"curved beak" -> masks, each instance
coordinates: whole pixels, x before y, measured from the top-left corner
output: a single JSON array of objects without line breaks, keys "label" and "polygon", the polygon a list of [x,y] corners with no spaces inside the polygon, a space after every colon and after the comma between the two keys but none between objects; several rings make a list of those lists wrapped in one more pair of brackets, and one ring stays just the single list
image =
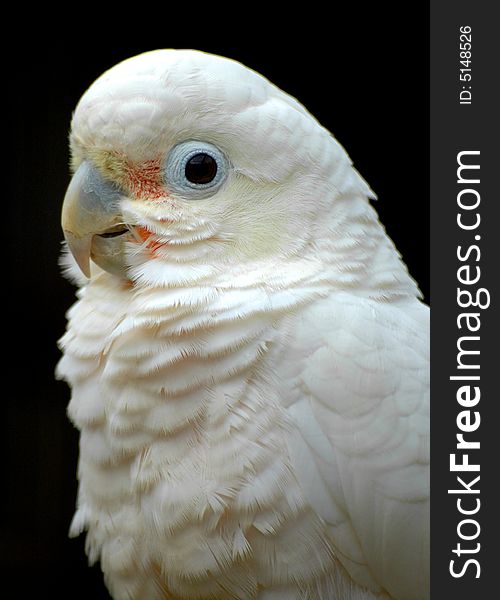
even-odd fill
[{"label": "curved beak", "polygon": [[92,242],[94,235],[105,234],[118,225],[123,224],[122,216],[120,212],[119,201],[123,194],[121,190],[111,182],[104,179],[93,165],[88,161],[83,161],[70,181],[63,203],[61,221],[65,239],[69,249],[83,273],[90,278],[90,260],[92,249]]}]

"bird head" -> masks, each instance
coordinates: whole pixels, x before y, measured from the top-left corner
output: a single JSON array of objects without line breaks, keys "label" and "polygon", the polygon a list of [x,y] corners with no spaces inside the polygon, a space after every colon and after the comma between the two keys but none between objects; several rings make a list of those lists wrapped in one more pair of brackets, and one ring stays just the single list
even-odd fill
[{"label": "bird head", "polygon": [[193,50],[156,50],[125,60],[100,76],[83,95],[74,112],[70,137],[73,175],[63,203],[62,226],[68,247],[85,276],[92,277],[92,262],[110,273],[137,282],[151,280],[165,284],[251,270],[260,260],[277,268],[293,259],[314,262],[321,254],[337,252],[330,264],[343,265],[350,278],[360,263],[359,247],[369,256],[373,249],[368,241],[385,235],[368,229],[378,222],[367,200],[372,193],[336,140],[300,103],[255,72],[233,60]]}]

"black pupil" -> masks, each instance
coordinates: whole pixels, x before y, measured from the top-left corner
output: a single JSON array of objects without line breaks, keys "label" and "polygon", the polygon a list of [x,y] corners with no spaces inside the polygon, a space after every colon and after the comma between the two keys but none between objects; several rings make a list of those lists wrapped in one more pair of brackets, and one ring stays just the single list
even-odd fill
[{"label": "black pupil", "polygon": [[206,184],[211,182],[215,178],[217,171],[217,163],[213,157],[205,153],[198,153],[190,158],[185,167],[185,176],[191,183],[200,184]]}]

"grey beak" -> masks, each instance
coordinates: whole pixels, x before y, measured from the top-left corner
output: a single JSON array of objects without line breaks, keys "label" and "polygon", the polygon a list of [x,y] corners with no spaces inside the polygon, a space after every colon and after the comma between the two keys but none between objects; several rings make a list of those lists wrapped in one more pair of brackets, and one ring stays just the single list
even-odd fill
[{"label": "grey beak", "polygon": [[81,270],[86,276],[90,277],[90,262],[93,236],[101,234],[123,223],[118,202],[124,193],[111,182],[104,179],[93,165],[88,161],[83,161],[70,181],[63,203],[61,221],[65,239],[69,248]]}]

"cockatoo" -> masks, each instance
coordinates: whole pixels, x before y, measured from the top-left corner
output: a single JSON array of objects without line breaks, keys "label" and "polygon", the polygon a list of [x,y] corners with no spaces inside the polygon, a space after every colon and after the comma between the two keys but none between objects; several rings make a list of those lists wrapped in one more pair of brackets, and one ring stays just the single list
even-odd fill
[{"label": "cockatoo", "polygon": [[70,310],[57,374],[73,388],[68,413],[80,433],[78,506],[70,529],[72,536],[87,530],[86,547],[90,562],[100,561],[107,586],[115,599],[246,599],[421,600],[428,598],[429,536],[428,307],[368,200],[374,195],[335,138],[295,99],[252,70],[231,59],[192,50],[154,50],[126,60],[101,75],[84,94],[74,112],[70,137],[73,173],[62,207],[62,226],[67,244],[66,269],[78,284],[78,301]]}]

